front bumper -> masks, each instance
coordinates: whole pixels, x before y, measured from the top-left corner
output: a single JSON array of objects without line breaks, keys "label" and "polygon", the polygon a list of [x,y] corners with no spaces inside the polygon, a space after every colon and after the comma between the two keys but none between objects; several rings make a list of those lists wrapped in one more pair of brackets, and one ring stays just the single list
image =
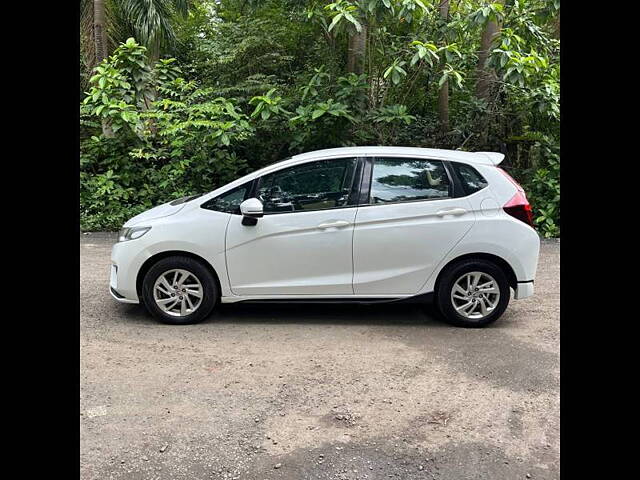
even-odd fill
[{"label": "front bumper", "polygon": [[136,275],[147,256],[137,248],[131,248],[124,243],[117,243],[113,246],[111,258],[111,266],[109,286],[109,290],[112,297],[119,302],[124,303],[135,304],[139,303],[136,286]]},{"label": "front bumper", "polygon": [[110,291],[111,296],[116,300],[121,303],[130,304],[138,304],[139,302],[138,300],[134,300],[128,299],[119,294],[113,287],[110,287],[109,291]]},{"label": "front bumper", "polygon": [[529,297],[534,294],[534,280],[526,282],[518,282],[517,287],[515,293],[514,299],[521,299]]}]

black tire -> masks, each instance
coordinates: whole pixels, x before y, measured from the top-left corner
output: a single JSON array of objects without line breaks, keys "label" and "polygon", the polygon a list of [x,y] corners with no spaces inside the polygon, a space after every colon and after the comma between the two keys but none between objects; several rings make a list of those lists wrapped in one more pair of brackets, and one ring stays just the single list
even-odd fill
[{"label": "black tire", "polygon": [[[142,293],[144,304],[148,311],[162,323],[177,325],[191,324],[200,322],[208,316],[218,302],[219,294],[216,282],[211,272],[200,262],[192,258],[184,256],[174,256],[159,260],[149,269],[144,278],[142,288]],[[193,313],[183,316],[173,316],[163,311],[156,303],[153,292],[154,285],[159,276],[173,269],[180,269],[187,270],[199,280],[203,288],[203,297],[200,304]]]},{"label": "black tire", "polygon": [[[487,260],[481,259],[467,259],[446,268],[439,280],[436,292],[436,306],[447,322],[453,325],[461,327],[474,328],[482,327],[494,322],[503,314],[508,305],[511,293],[507,276],[503,270],[495,264]],[[455,282],[466,273],[478,271],[494,277],[500,291],[500,296],[497,306],[486,316],[480,319],[470,319],[460,314],[456,311],[452,302],[451,295]]]}]

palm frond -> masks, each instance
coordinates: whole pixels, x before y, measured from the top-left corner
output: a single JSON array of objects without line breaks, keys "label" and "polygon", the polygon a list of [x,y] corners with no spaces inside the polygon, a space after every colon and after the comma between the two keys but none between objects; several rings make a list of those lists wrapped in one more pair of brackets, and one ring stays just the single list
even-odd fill
[{"label": "palm frond", "polygon": [[106,16],[107,24],[107,33],[109,45],[109,51],[113,51],[120,43],[131,37],[136,37],[136,33],[131,23],[123,10],[123,0],[107,0]]},{"label": "palm frond", "polygon": [[170,3],[172,3],[174,8],[176,12],[184,16],[186,16],[190,7],[192,6],[193,0],[174,0]]},{"label": "palm frond", "polygon": [[135,33],[135,37],[139,42],[147,47],[152,57],[158,57],[161,47],[168,47],[173,45],[175,41],[175,34],[170,21],[174,13],[173,1],[167,0],[121,0],[121,9],[127,22],[131,25]]},{"label": "palm frond", "polygon": [[[159,57],[161,51],[174,46],[176,40],[172,22],[176,14],[186,16],[194,0],[105,0],[106,29],[108,49],[111,53],[118,44],[130,37],[134,37],[139,42],[147,47],[152,58]],[[91,72],[96,65],[95,47],[93,35],[93,0],[80,0],[80,30],[81,70]]]}]

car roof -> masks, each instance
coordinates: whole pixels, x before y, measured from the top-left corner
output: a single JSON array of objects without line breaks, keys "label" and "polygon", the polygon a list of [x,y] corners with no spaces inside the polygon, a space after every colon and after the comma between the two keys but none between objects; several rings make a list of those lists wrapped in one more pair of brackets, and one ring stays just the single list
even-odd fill
[{"label": "car roof", "polygon": [[293,156],[290,160],[292,164],[296,161],[315,159],[327,159],[348,156],[368,157],[369,156],[408,156],[425,157],[479,164],[496,165],[500,163],[504,157],[503,154],[495,152],[468,152],[457,150],[436,149],[428,148],[393,146],[356,146],[350,147],[332,148],[303,153]]}]

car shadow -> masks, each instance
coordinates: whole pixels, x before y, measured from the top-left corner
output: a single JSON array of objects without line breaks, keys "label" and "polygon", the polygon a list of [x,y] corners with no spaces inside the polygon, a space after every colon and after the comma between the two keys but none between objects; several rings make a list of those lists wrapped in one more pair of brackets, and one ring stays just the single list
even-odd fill
[{"label": "car shadow", "polygon": [[[312,304],[298,303],[239,303],[235,304],[220,304],[201,324],[216,323],[251,324],[256,323],[281,324],[322,324],[355,325],[359,324],[388,326],[411,325],[442,327],[449,328],[433,305],[394,303],[377,304],[371,305],[343,303]],[[155,321],[151,314],[141,305],[121,305],[125,318],[134,323],[146,323]]]}]

